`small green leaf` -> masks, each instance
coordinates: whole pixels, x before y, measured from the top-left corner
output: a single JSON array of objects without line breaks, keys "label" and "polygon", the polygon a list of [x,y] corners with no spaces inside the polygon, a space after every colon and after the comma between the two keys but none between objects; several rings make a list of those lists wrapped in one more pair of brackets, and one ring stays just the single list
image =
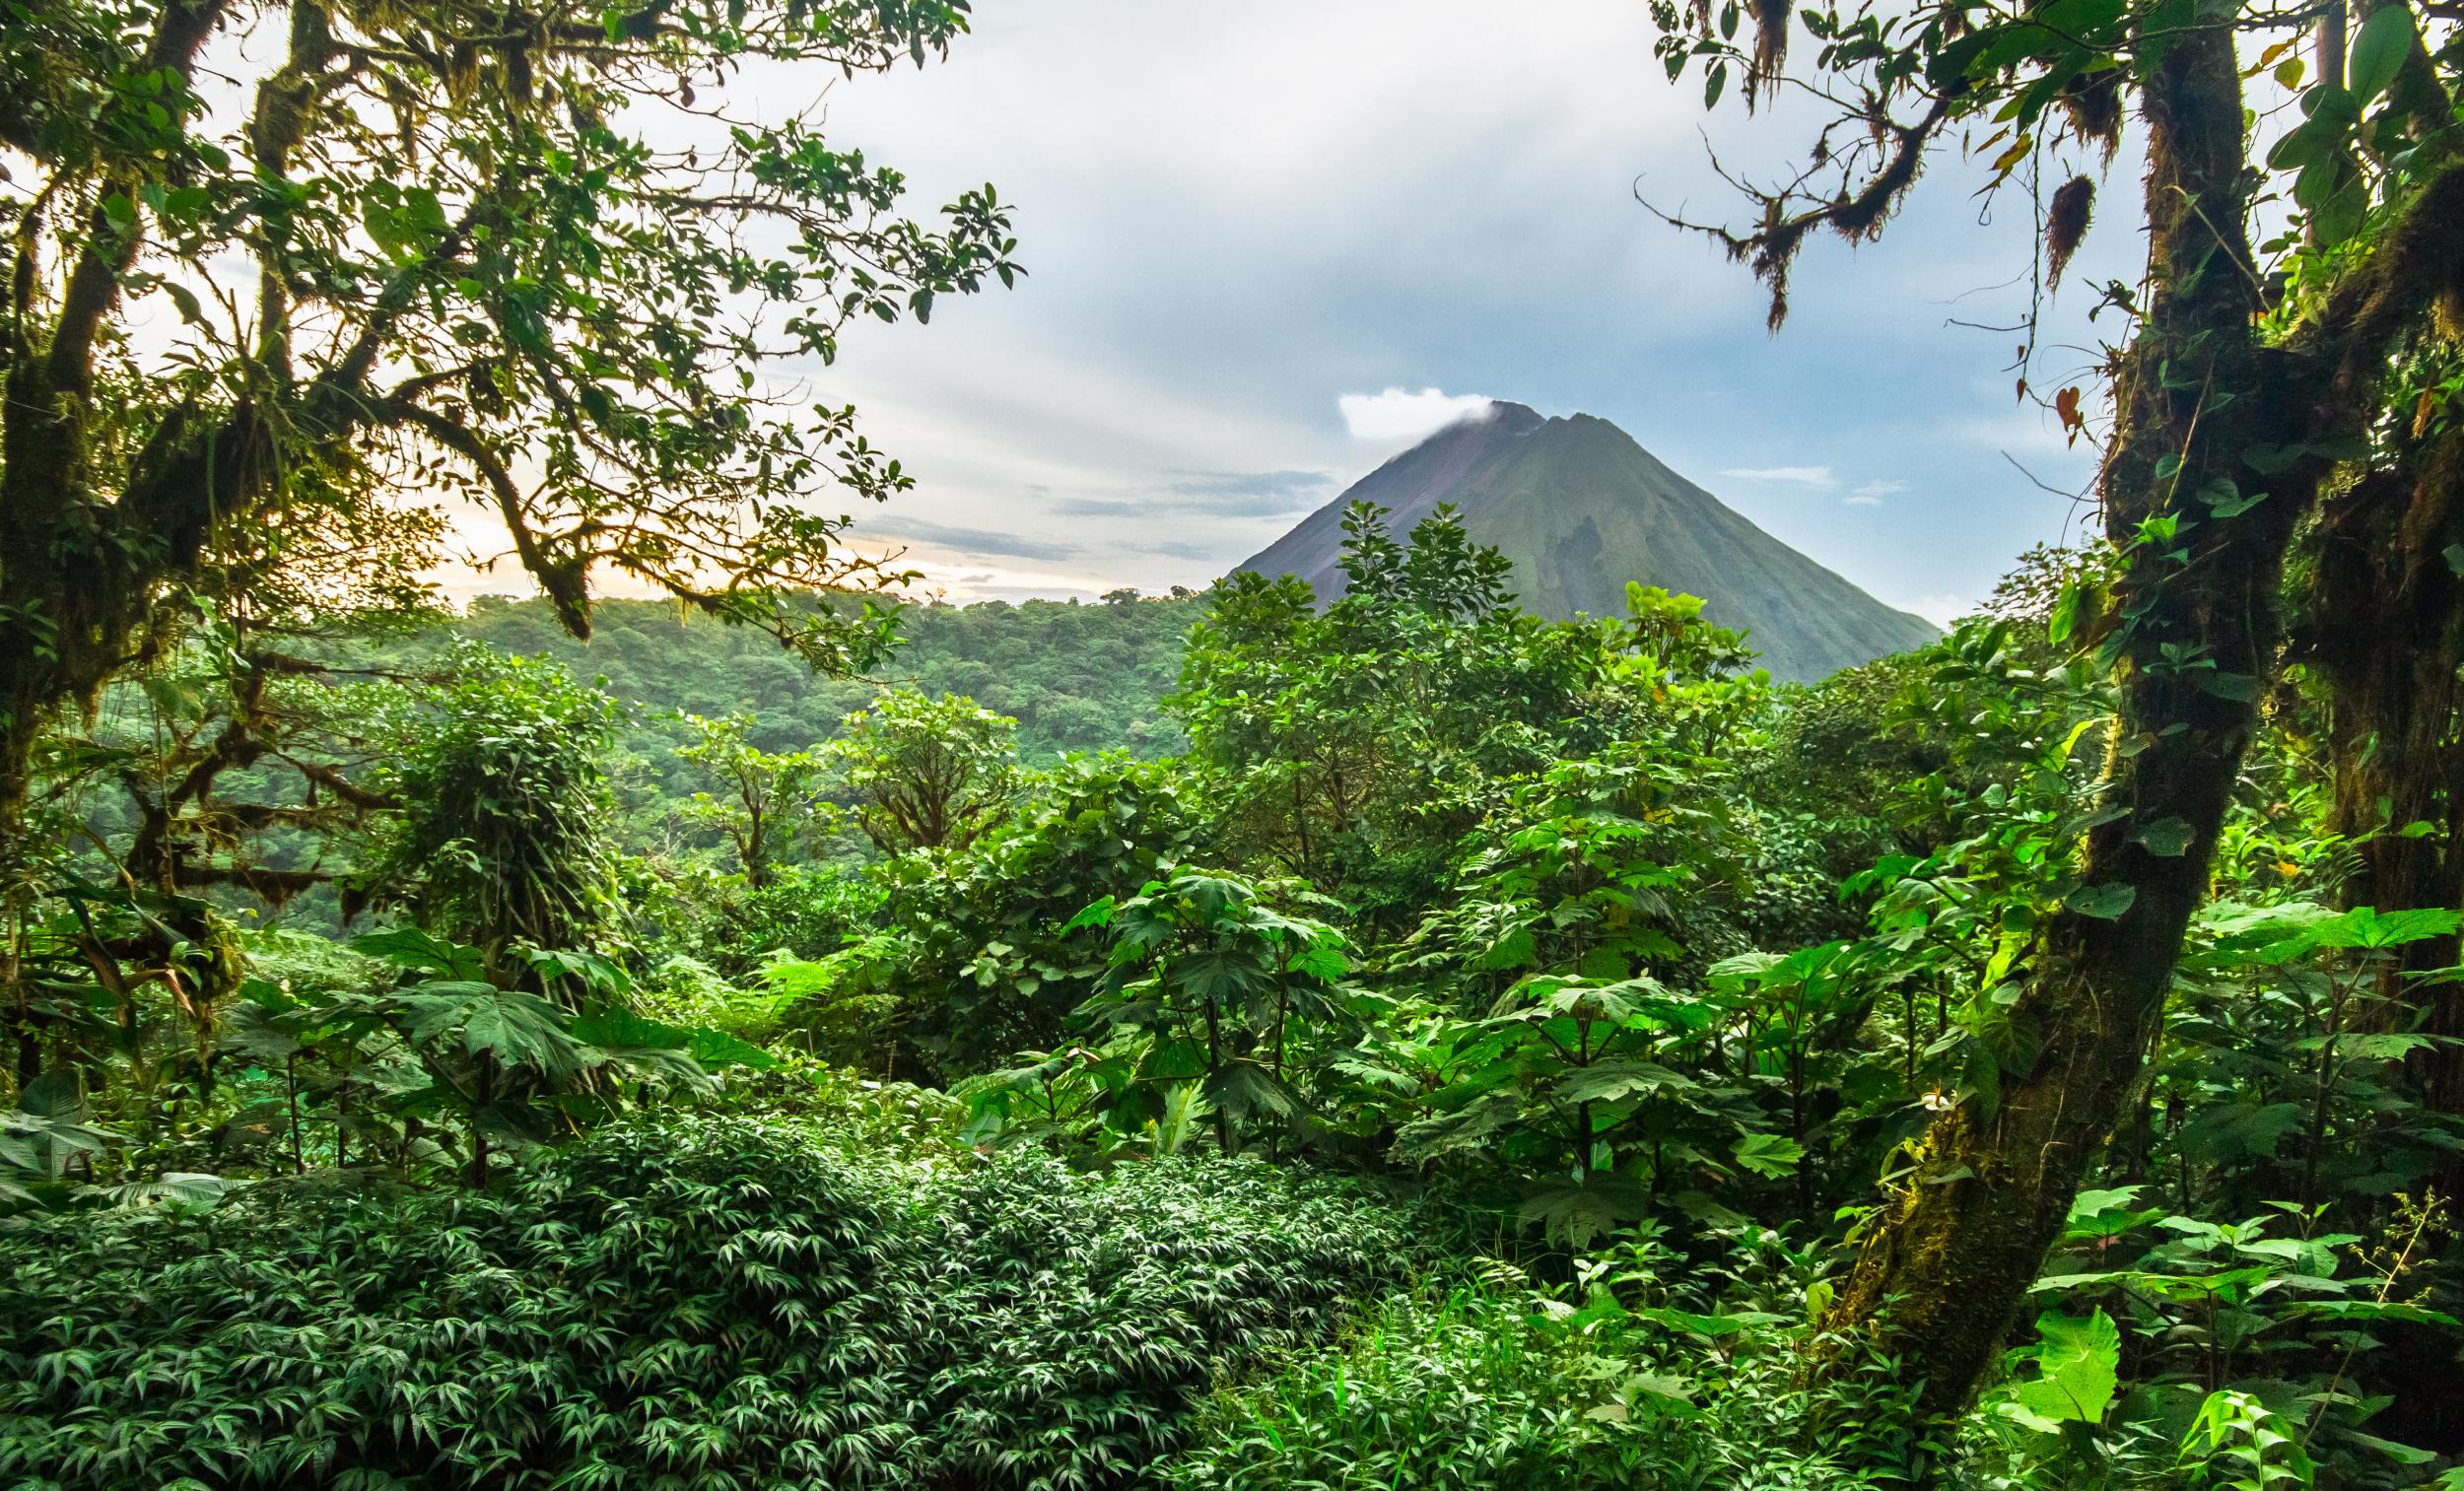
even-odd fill
[{"label": "small green leaf", "polygon": [[1111,923],[1117,908],[1116,897],[1108,895],[1082,909],[1064,923],[1061,930],[1064,934],[1081,928],[1106,926]]},{"label": "small green leaf", "polygon": [[2082,604],[2082,587],[2075,581],[2063,585],[2052,611],[2048,624],[2048,642],[2055,646],[2061,646],[2075,631]]},{"label": "small green leaf", "polygon": [[2185,853],[2195,836],[2191,825],[2179,817],[2168,817],[2140,827],[2132,836],[2133,841],[2138,843],[2152,854],[2161,857],[2178,857]]},{"label": "small green leaf", "polygon": [[2064,906],[2077,915],[2097,919],[2115,919],[2127,913],[2135,902],[2137,891],[2135,886],[2122,883],[2113,883],[2090,887],[2084,887],[2065,898]]}]

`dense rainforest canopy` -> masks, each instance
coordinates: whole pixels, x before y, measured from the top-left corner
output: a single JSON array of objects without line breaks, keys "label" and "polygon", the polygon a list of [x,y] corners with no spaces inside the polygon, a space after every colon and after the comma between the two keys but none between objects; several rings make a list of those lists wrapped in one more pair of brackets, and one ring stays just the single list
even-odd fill
[{"label": "dense rainforest canopy", "polygon": [[[720,115],[695,95],[758,60],[884,71],[957,40],[965,7],[664,3],[638,11],[100,1],[0,11],[0,208],[14,268],[0,311],[0,1475],[33,1486],[2464,1487],[2464,720],[2463,179],[2458,18],[2437,0],[2287,9],[2186,0],[1659,10],[1663,60],[1720,118],[1790,93],[1834,110],[1806,170],[1713,232],[1787,305],[1790,264],[1814,234],[1881,235],[1940,149],[1989,149],[2002,194],[2046,181],[2042,289],[2057,289],[2122,139],[2147,158],[2144,278],[2091,288],[2120,329],[2103,375],[2042,397],[2103,459],[2098,534],[2034,554],[1942,642],[1804,685],[1776,684],[1694,598],[1630,584],[1620,617],[1544,620],[1446,508],[1401,533],[1371,505],[1344,513],[1340,599],[1246,573],[1197,594],[962,608],[889,603],[820,504],[907,484],[841,410],[787,411],[749,370],[1016,275],[996,194],[903,218],[903,178],[796,123],[673,143]],[[421,582],[459,496],[490,511],[544,598],[440,616]],[[618,571],[669,602],[594,597]]]}]

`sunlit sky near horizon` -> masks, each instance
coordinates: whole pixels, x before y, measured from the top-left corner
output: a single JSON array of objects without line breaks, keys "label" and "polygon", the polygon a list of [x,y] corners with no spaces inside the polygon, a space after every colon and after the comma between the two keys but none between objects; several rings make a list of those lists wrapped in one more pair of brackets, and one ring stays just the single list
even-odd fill
[{"label": "sunlit sky near horizon", "polygon": [[[863,547],[900,543],[951,600],[1205,584],[1395,451],[1487,397],[1605,417],[1763,527],[1890,603],[1940,620],[1973,607],[2022,548],[2077,532],[2087,509],[2044,488],[2079,491],[2093,460],[2013,394],[2015,333],[1953,324],[2010,325],[2026,306],[2034,222],[2025,192],[1978,199],[1984,168],[1946,155],[1880,244],[1812,243],[1799,265],[1788,326],[1766,336],[1764,291],[1707,240],[1667,228],[1635,199],[1729,218],[1745,209],[1708,169],[1699,86],[1665,83],[1642,0],[1561,0],[1516,9],[1427,0],[1156,5],[1129,0],[978,0],[974,34],[924,69],[826,84],[829,138],[908,172],[924,211],[989,179],[1014,204],[1025,279],[1014,289],[941,303],[931,324],[856,327],[835,369],[786,369],[822,401],[856,404],[866,433],[918,478],[915,492],[856,514]],[[2087,286],[2129,271],[2138,244],[2127,228],[2098,228],[2046,319],[2034,382],[2053,388],[2094,360]],[[1706,126],[1729,164],[1766,177],[1811,142],[1809,116],[1786,109],[1748,119],[1733,93]],[[814,86],[779,69],[737,81],[733,106],[772,119],[808,105]],[[2101,182],[2115,202],[2138,189],[2127,154]]]}]

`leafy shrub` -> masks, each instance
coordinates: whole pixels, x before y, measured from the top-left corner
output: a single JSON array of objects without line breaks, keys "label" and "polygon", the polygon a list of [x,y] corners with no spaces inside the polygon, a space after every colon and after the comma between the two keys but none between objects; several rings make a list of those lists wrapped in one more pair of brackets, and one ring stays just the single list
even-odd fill
[{"label": "leafy shrub", "polygon": [[[1583,1264],[1574,1290],[1532,1289],[1511,1266],[1493,1263],[1473,1282],[1387,1302],[1338,1350],[1293,1359],[1266,1383],[1218,1394],[1198,1414],[1198,1444],[1164,1467],[1164,1480],[1183,1491],[1256,1491],[1296,1485],[1349,1491],[1403,1487],[1450,1491],[1566,1491],[1654,1486],[1748,1491],[1835,1491],[1918,1483],[1936,1448],[1915,1430],[1912,1385],[1890,1360],[1864,1361],[1815,1387],[1805,1374],[1802,1282],[1810,1261],[1763,1233],[1722,1267],[1697,1271],[1683,1287],[1660,1282],[1672,1260],[1649,1237]],[[1793,1316],[1758,1307],[1785,1301],[1797,1307]]]},{"label": "leafy shrub", "polygon": [[1053,1137],[1176,1147],[1198,1117],[1212,1117],[1218,1150],[1238,1154],[1245,1129],[1263,1133],[1272,1154],[1282,1138],[1303,1139],[1322,1127],[1318,1098],[1340,1093],[1330,1067],[1386,1002],[1341,981],[1349,970],[1343,936],[1332,926],[1275,905],[1277,900],[1324,911],[1329,905],[1294,882],[1257,882],[1219,872],[1185,869],[1151,883],[1124,902],[1107,895],[1071,921],[1106,928],[1113,938],[1110,969],[1097,992],[1074,1013],[1078,1042],[1062,1052],[1028,1052],[1028,1065],[961,1083],[953,1090],[975,1107],[970,1136]]},{"label": "leafy shrub", "polygon": [[345,902],[346,916],[363,901],[403,908],[411,917],[484,949],[493,972],[516,942],[555,948],[590,947],[611,913],[614,867],[608,760],[618,715],[614,701],[546,658],[503,657],[478,644],[464,644],[447,659],[447,682],[430,692],[425,712],[402,726],[405,755],[388,766],[388,786],[402,805],[358,872],[363,883]]},{"label": "leafy shrub", "polygon": [[1182,1406],[1218,1373],[1306,1339],[1409,1259],[1409,1214],[1345,1186],[1233,1162],[1171,1161],[1087,1176],[1024,1151],[961,1170],[869,1160],[784,1123],[724,1118],[615,1123],[490,1195],[380,1195],[271,1184],[204,1218],[169,1207],[37,1219],[0,1240],[0,1477],[31,1486],[321,1485],[467,1487],[1115,1486],[1177,1443]]},{"label": "leafy shrub", "polygon": [[888,892],[887,920],[895,941],[869,952],[852,943],[839,969],[823,981],[839,998],[886,986],[902,991],[891,1025],[902,1048],[897,1072],[950,1080],[996,1065],[1021,1050],[1048,1049],[1107,969],[1105,933],[1075,918],[1088,905],[1106,896],[1127,899],[1198,849],[1200,804],[1176,767],[1110,756],[1069,758],[1035,779],[1032,795],[965,853],[916,853],[888,858],[877,870]]},{"label": "leafy shrub", "polygon": [[691,855],[655,854],[629,857],[620,864],[619,894],[630,913],[622,929],[630,958],[651,967],[670,957],[688,957],[723,980],[740,983],[754,980],[779,953],[807,959],[833,952],[879,919],[884,893],[873,878],[839,865],[791,863],[774,865],[767,885],[752,889],[741,875],[725,873]]}]

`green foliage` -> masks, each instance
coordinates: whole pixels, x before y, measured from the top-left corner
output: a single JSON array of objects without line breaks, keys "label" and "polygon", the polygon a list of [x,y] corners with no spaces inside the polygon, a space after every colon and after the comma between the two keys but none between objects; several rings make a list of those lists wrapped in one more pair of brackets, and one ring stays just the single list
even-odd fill
[{"label": "green foliage", "polygon": [[2112,1320],[2100,1308],[2085,1321],[2050,1311],[2039,1318],[2034,1326],[2041,1343],[2025,1354],[2036,1370],[2033,1378],[2009,1384],[1996,1407],[2031,1429],[2053,1433],[2066,1423],[2100,1424],[2113,1400],[2118,1384],[2120,1334]]},{"label": "green foliage", "polygon": [[[1411,1163],[1476,1156],[1535,1177],[1522,1205],[1522,1219],[1578,1248],[1639,1216],[1666,1190],[1677,1203],[1716,1213],[1720,1209],[1692,1191],[1688,1177],[1724,1175],[1722,1151],[1758,1118],[1745,1090],[1685,1071],[1708,1051],[1700,1038],[1716,1017],[1704,1001],[1646,977],[1608,983],[1574,976],[1533,975],[1512,985],[1485,1019],[1450,1025],[1432,1044],[1431,1066],[1442,1083],[1425,1098],[1425,1115],[1403,1126],[1395,1139],[1395,1158]],[[1748,1149],[1758,1168],[1778,1164],[1778,1153],[1766,1144]]]},{"label": "green foliage", "polygon": [[692,733],[691,743],[676,748],[676,757],[697,767],[719,784],[719,792],[698,791],[678,811],[686,822],[719,831],[732,847],[747,887],[756,893],[769,887],[776,878],[776,863],[815,827],[822,766],[812,751],[765,752],[749,742],[754,719],[741,711],[716,719],[688,713],[679,719]]},{"label": "green foliage", "polygon": [[975,1109],[969,1131],[976,1136],[1097,1137],[1121,1144],[1143,1135],[1151,1148],[1178,1149],[1200,1110],[1212,1117],[1218,1150],[1237,1154],[1247,1134],[1265,1131],[1279,1140],[1304,1138],[1320,1121],[1325,1101],[1342,1091],[1341,1073],[1330,1063],[1346,1053],[1383,1002],[1347,983],[1346,941],[1335,927],[1274,905],[1316,901],[1295,886],[1261,885],[1220,873],[1181,870],[1116,905],[1109,896],[1084,910],[1069,925],[1108,928],[1112,941],[1108,972],[1094,993],[1071,1015],[1081,1041],[1062,1052],[1032,1052],[1026,1065],[960,1084]]},{"label": "green foliage", "polygon": [[[1398,948],[1392,967],[1416,979],[1429,1001],[1458,1018],[1435,1023],[1409,1056],[1423,1093],[1396,1134],[1393,1157],[1409,1163],[1500,1159],[1525,1182],[1524,1218],[1578,1246],[1661,1203],[1708,1216],[1726,1214],[1703,1190],[1744,1171],[1764,1176],[1787,1170],[1756,1107],[1756,1024],[1731,1031],[1732,1012],[1699,985],[1712,956],[1740,946],[1737,893],[1745,872],[1741,826],[1723,793],[1731,776],[1723,756],[1763,703],[1762,679],[1729,673],[1745,657],[1734,636],[1702,624],[1697,607],[1637,589],[1629,652],[1611,654],[1606,674],[1640,700],[1653,733],[1553,765],[1506,792],[1456,869],[1449,900]],[[1787,1144],[1803,1154],[1802,1104]]]},{"label": "green foliage", "polygon": [[1089,904],[1108,896],[1126,900],[1198,849],[1202,821],[1198,797],[1185,774],[1169,763],[1140,763],[1113,756],[1069,759],[1036,778],[1017,808],[964,854],[905,855],[885,861],[877,871],[889,894],[887,920],[895,939],[879,963],[866,959],[850,970],[865,981],[895,976],[902,983],[897,1039],[915,1061],[957,1077],[988,1069],[1019,1050],[1055,1046],[1066,1017],[1091,992],[1108,966],[1103,931],[1076,918]]},{"label": "green foliage", "polygon": [[[254,980],[245,984],[226,1030],[226,1046],[240,1061],[282,1071],[283,1095],[241,1110],[223,1125],[227,1148],[286,1136],[292,1170],[305,1169],[303,1092],[311,1105],[330,1105],[333,1164],[340,1169],[356,1141],[364,1164],[387,1150],[397,1171],[421,1161],[459,1157],[474,1186],[488,1185],[491,1153],[535,1146],[557,1129],[605,1116],[620,1106],[627,1083],[701,1090],[710,1084],[701,1064],[768,1060],[760,1051],[721,1032],[688,1030],[642,1018],[623,1006],[633,989],[621,970],[587,955],[525,948],[515,955],[543,986],[578,988],[580,1011],[526,988],[488,982],[488,953],[405,927],[358,938],[352,950],[401,971],[399,982],[315,990]],[[429,1120],[450,1115],[460,1131],[457,1156],[451,1132],[427,1138]]]},{"label": "green foliage", "polygon": [[1386,535],[1382,512],[1361,507],[1345,516],[1347,593],[1320,614],[1305,583],[1236,574],[1212,591],[1207,617],[1194,631],[1174,708],[1185,721],[1230,848],[1354,901],[1365,921],[1407,925],[1444,881],[1458,839],[1503,798],[1507,782],[1614,737],[1617,701],[1589,697],[1605,683],[1610,641],[1601,627],[1547,623],[1513,608],[1501,586],[1507,566],[1494,552],[1471,545],[1448,508],[1418,524],[1406,549]]},{"label": "green foliage", "polygon": [[759,889],[693,856],[659,856],[631,860],[620,886],[630,912],[628,937],[643,961],[653,964],[672,956],[689,957],[727,981],[751,982],[778,953],[806,959],[836,949],[877,922],[884,911],[884,889],[876,878],[845,864],[777,864]]},{"label": "green foliage", "polygon": [[1612,745],[1594,758],[1560,762],[1510,792],[1454,872],[1450,904],[1428,915],[1405,945],[1417,955],[1407,964],[1442,980],[1439,988],[1453,1003],[1482,1003],[1520,973],[1536,970],[1612,981],[1643,973],[1699,972],[1703,951],[1687,942],[1721,940],[1716,911],[1741,879],[1737,838],[1727,807],[1715,793],[1723,775],[1716,763],[1667,749],[1663,739]]},{"label": "green foliage", "polygon": [[878,601],[897,621],[897,651],[864,678],[822,678],[757,632],[712,625],[659,601],[607,599],[593,604],[593,639],[585,645],[563,633],[547,601],[478,597],[464,615],[403,640],[374,639],[363,647],[384,661],[414,662],[436,655],[457,638],[478,641],[509,654],[550,654],[579,674],[603,673],[611,695],[637,710],[623,739],[651,795],[664,802],[690,795],[690,775],[671,753],[691,738],[674,716],[751,714],[750,743],[769,752],[793,752],[827,740],[886,683],[934,696],[956,693],[1016,721],[1019,756],[1030,765],[1049,766],[1064,753],[1121,750],[1147,759],[1180,749],[1183,733],[1161,707],[1181,664],[1185,636],[1206,606],[1200,597],[1150,597],[1129,605],[1085,605],[1047,600],[951,605]]},{"label": "green foliage", "polygon": [[[2340,76],[2239,41],[2317,13],[2161,1],[1654,8],[1669,73],[1776,88],[1793,27],[1821,43],[1809,97],[1842,104],[1814,161],[1727,241],[1774,290],[1815,229],[1872,237],[1948,131],[1990,153],[1995,190],[2149,118],[2151,279],[2103,296],[2135,328],[2105,485],[2111,545],[2029,554],[1980,616],[1921,653],[1777,693],[1713,606],[1570,558],[1523,567],[1544,611],[1622,592],[1626,615],[1551,623],[1514,603],[1505,556],[1587,503],[1593,549],[1633,553],[1642,512],[1691,501],[1608,427],[1502,409],[1465,490],[1561,496],[1390,532],[1374,505],[1344,514],[1340,598],[1247,575],[1202,599],[879,610],[815,496],[910,485],[838,409],[790,416],[754,391],[771,357],[834,358],[847,320],[900,318],[1015,273],[1006,210],[987,187],[925,224],[898,217],[905,181],[783,115],[683,154],[649,145],[701,81],[756,64],[880,71],[963,34],[966,6],[675,2],[470,31],[459,7],[186,7],[103,2],[15,9],[0,65],[15,237],[0,509],[29,515],[0,568],[0,964],[15,1052],[0,1139],[0,1474],[37,1485],[1581,1486],[2378,1487],[2454,1483],[2459,1089],[2450,646],[2414,647],[2428,719],[2380,733],[2344,679],[2272,691],[2268,596],[2295,498],[2328,493],[2318,566],[2401,539],[2389,615],[2452,632],[2453,486],[2456,43],[2452,6],[2359,6]],[[1892,1258],[1991,1328],[2041,1241],[2081,1168],[2021,1342],[1953,1323],[1989,1371],[1980,1412],[1928,1424],[1965,1397],[1824,1321],[1835,1260]],[[457,499],[480,501],[546,594],[414,637],[318,636],[330,612],[409,617]],[[1530,1266],[1431,1256],[1448,1228],[1308,1164],[1420,1173],[1462,1189]],[[404,923],[345,947],[235,924],[317,896],[341,852]],[[1918,1211],[2012,1240],[1991,1279],[1900,1251]],[[608,690],[565,670],[609,567],[683,603],[597,608]],[[912,678],[820,681],[684,614],[760,629],[826,672],[873,671],[903,630]],[[1839,602],[1795,659],[1924,629]],[[2047,203],[2049,280],[2077,248],[2096,183],[2077,174]],[[235,256],[262,273],[242,335],[192,285]],[[2345,618],[2318,593],[2294,654],[2332,675]],[[2258,69],[2302,96],[2249,160]],[[331,664],[410,662],[417,684],[343,684]],[[2051,1144],[1962,1145],[2054,1113]],[[2261,188],[2291,216],[2247,253]],[[130,332],[158,296],[171,343]]]},{"label": "green foliage", "polygon": [[606,755],[616,712],[604,694],[577,683],[554,662],[501,656],[483,648],[465,647],[453,654],[449,678],[426,703],[389,783],[401,806],[362,873],[367,895],[455,938],[479,946],[491,969],[504,969],[517,944],[554,948],[586,947],[609,915],[612,866]]},{"label": "green foliage", "polygon": [[[1819,1334],[1834,1263],[1868,1241],[1872,1188],[1993,1186],[1918,1139],[1940,1114],[1990,1124],[2042,1048],[2017,997],[2064,910],[2130,925],[2130,899],[2078,873],[2112,701],[2094,668],[2041,640],[2035,587],[1925,651],[1809,689],[1775,690],[1691,600],[1636,587],[1622,622],[1539,623],[1502,594],[1496,560],[1441,519],[1400,543],[1354,512],[1348,595],[1322,614],[1295,585],[1236,580],[1209,600],[1174,703],[1197,742],[1190,759],[1018,761],[1012,722],[962,698],[891,690],[831,738],[781,739],[763,705],[658,723],[660,762],[611,780],[605,743],[628,722],[552,663],[473,651],[386,725],[415,735],[373,821],[396,897],[460,920],[339,944],[292,930],[233,935],[208,902],[78,883],[26,943],[54,1057],[0,1136],[9,1200],[49,1248],[83,1222],[84,1269],[150,1313],[103,1345],[44,1346],[0,1424],[0,1472],[109,1486],[168,1457],[211,1484],[369,1470],[418,1483],[1039,1485],[1882,1485],[2065,1488],[2419,1484],[2439,1431],[2407,1387],[2453,1347],[2458,1257],[2443,1185],[2464,1131],[2424,1078],[2452,1043],[2430,1015],[2463,913],[2338,904],[2355,846],[2324,832],[2304,719],[2280,721],[2238,789],[2138,1089],[1978,1409],[1950,1424],[1914,1417],[1915,1381],[1863,1335]],[[1514,1264],[1468,1264],[1435,1208],[1398,1212],[1335,1169],[1433,1182]],[[500,878],[567,885],[582,942],[555,949],[520,927]],[[0,1305],[67,1331],[106,1308],[54,1272]],[[2203,847],[2159,820],[2136,844],[2164,859]],[[804,832],[838,813],[864,837]]]},{"label": "green foliage", "polygon": [[407,1482],[443,1487],[588,1485],[1121,1486],[1180,1440],[1182,1408],[1216,1373],[1310,1339],[1357,1293],[1387,1283],[1413,1254],[1410,1215],[1342,1186],[1225,1162],[1163,1161],[1094,1178],[1026,1152],[959,1170],[925,1171],[827,1144],[776,1121],[707,1120],[617,1124],[490,1196],[416,1196],[269,1186],[201,1220],[139,1213],[34,1222],[0,1239],[0,1473],[43,1483],[151,1488],[187,1477],[227,1486]]},{"label": "green foliage", "polygon": [[946,693],[936,700],[911,690],[884,691],[868,710],[850,715],[822,755],[855,802],[852,819],[876,848],[889,855],[927,849],[965,851],[1001,820],[1015,791],[1014,721]]},{"label": "green foliage", "polygon": [[1816,1389],[1799,1371],[1811,1333],[1782,1313],[1804,1287],[1803,1264],[1766,1234],[1692,1276],[1648,1235],[1581,1264],[1574,1288],[1535,1289],[1511,1266],[1491,1263],[1474,1282],[1435,1287],[1391,1301],[1360,1322],[1338,1351],[1295,1360],[1266,1382],[1228,1389],[1206,1405],[1200,1443],[1166,1467],[1167,1485],[1236,1491],[1308,1484],[1351,1491],[1406,1486],[1468,1491],[1530,1487],[1574,1491],[1655,1485],[1797,1489],[1917,1484],[1937,1448],[1911,1430],[1907,1385],[1887,1360],[1863,1360]]},{"label": "green foliage", "polygon": [[[40,530],[47,564],[7,571],[5,608],[63,635],[99,627],[98,658],[51,656],[41,683],[9,651],[9,709],[49,710],[115,672],[164,592],[188,583],[240,604],[282,593],[314,606],[318,569],[351,575],[357,588],[416,588],[415,573],[444,555],[446,505],[473,504],[510,528],[514,557],[582,633],[592,567],[617,567],[722,618],[768,626],[827,664],[862,658],[874,638],[850,617],[782,604],[782,592],[868,582],[876,567],[843,554],[813,499],[838,487],[880,498],[912,480],[856,433],[852,410],[770,399],[755,374],[782,357],[833,361],[848,322],[909,318],[1019,273],[1005,207],[987,185],[923,218],[902,215],[903,175],[825,140],[804,117],[710,130],[700,150],[663,148],[705,122],[691,86],[762,62],[828,73],[881,72],[942,51],[968,28],[963,6],[709,4],[470,34],[449,3],[333,14],[293,28],[282,9],[240,3],[203,17],[128,0],[67,7],[0,51],[1,127],[22,162],[8,211],[15,230],[48,245],[12,299],[31,335],[8,343],[12,449],[43,441],[66,465],[12,460],[8,504],[26,512],[33,484],[78,468],[96,499],[82,525]],[[206,59],[212,21],[268,35],[261,51]],[[209,272],[267,288],[243,312],[210,295]],[[304,84],[341,54],[360,63],[315,87]]]},{"label": "green foliage", "polygon": [[29,1186],[54,1187],[64,1180],[73,1164],[83,1162],[90,1173],[93,1159],[104,1153],[118,1136],[91,1125],[88,1104],[74,1071],[54,1071],[26,1084],[14,1109],[0,1116],[0,1203],[36,1203],[37,1195]]},{"label": "green foliage", "polygon": [[781,955],[760,970],[759,979],[775,1017],[792,1026],[806,1050],[822,1058],[894,1070],[898,1053],[888,1035],[895,1029],[907,944],[893,932],[880,931],[851,938],[840,950],[809,961]]}]

